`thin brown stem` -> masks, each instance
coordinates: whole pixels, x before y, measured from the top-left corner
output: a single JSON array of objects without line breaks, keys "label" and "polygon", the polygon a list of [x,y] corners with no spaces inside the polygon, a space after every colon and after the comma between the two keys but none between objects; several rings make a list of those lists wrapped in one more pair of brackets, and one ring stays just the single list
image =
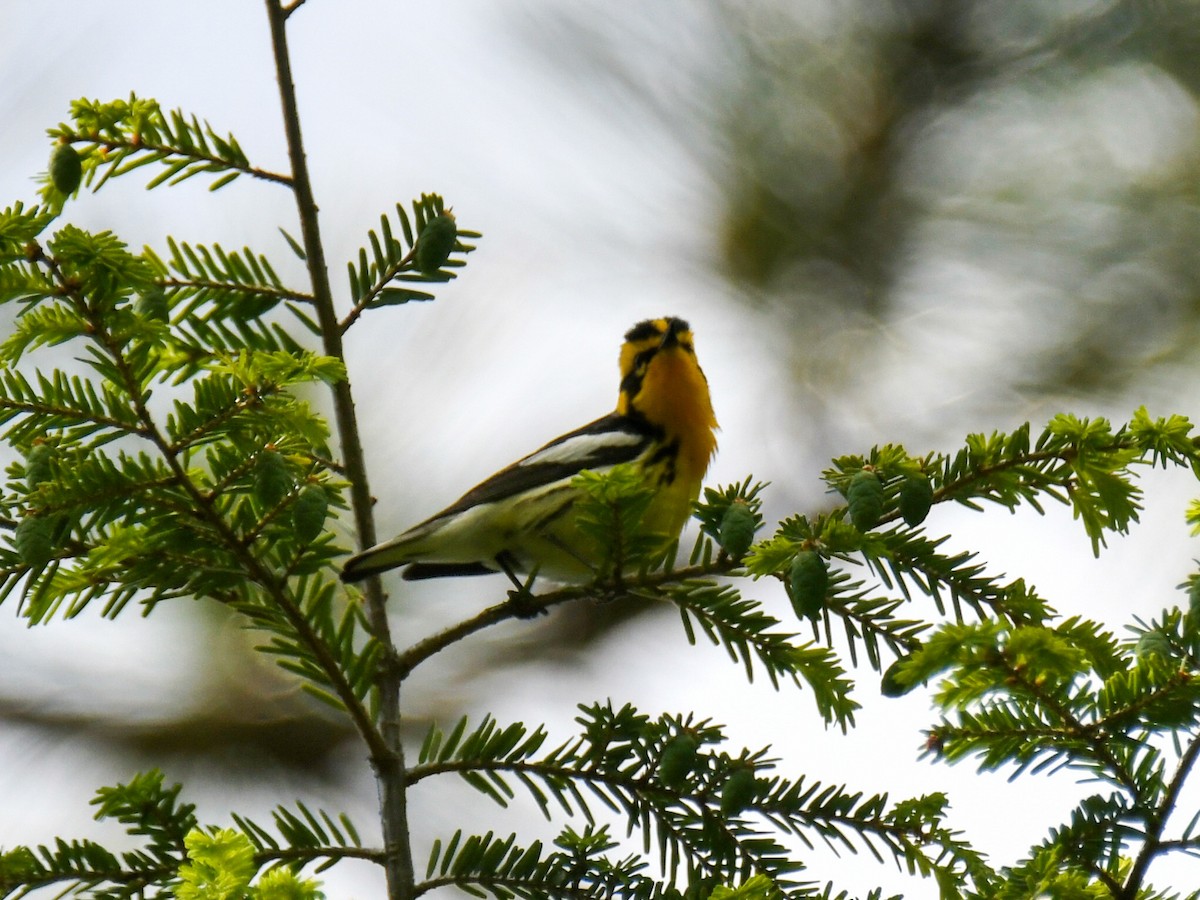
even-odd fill
[{"label": "thin brown stem", "polygon": [[161,158],[182,156],[193,160],[197,163],[208,163],[220,170],[229,169],[262,180],[291,187],[291,179],[285,175],[248,165],[239,165],[229,160],[210,153],[203,153],[193,148],[185,152],[181,148],[165,144],[151,143],[140,139],[132,140],[102,137],[96,134],[68,133],[65,137],[68,141],[87,143],[101,148],[103,152],[113,151],[133,154],[147,152],[157,154]]},{"label": "thin brown stem", "polygon": [[[377,678],[379,696],[378,733],[382,740],[383,753],[372,747],[372,759],[378,786],[389,900],[413,900],[415,883],[409,834],[399,699],[401,679],[400,670],[386,661],[395,653],[382,588],[377,577],[365,584],[366,613],[373,636],[385,647],[385,664],[381,666]],[[326,355],[344,360],[340,328],[333,300],[319,227],[318,212],[307,167],[287,41],[286,20],[299,4],[265,0],[270,31],[302,239],[312,284],[313,302]],[[350,384],[343,380],[332,387],[335,418],[359,541],[364,547],[377,543],[371,495]]]},{"label": "thin brown stem", "polygon": [[[564,587],[526,599],[534,611],[541,612],[559,604],[588,597],[608,599],[622,594],[630,588],[658,587],[667,584],[728,573],[739,567],[736,561],[723,557],[710,563],[657,572],[622,584],[598,584]],[[507,619],[517,617],[518,608],[511,601],[491,606],[470,618],[459,622],[412,645],[395,657],[395,664],[401,675],[406,675],[423,662],[468,636]]]},{"label": "thin brown stem", "polygon": [[365,311],[397,274],[402,271],[412,260],[417,249],[413,247],[403,258],[379,274],[375,282],[357,302],[351,311],[339,324],[339,332],[344,334]]},{"label": "thin brown stem", "polygon": [[1141,847],[1123,887],[1114,895],[1122,900],[1136,898],[1141,892],[1146,875],[1154,858],[1169,846],[1161,839],[1171,813],[1176,805],[1181,791],[1200,755],[1200,737],[1194,737],[1183,754],[1180,763],[1162,799],[1147,824],[1146,838]]},{"label": "thin brown stem", "polygon": [[232,286],[227,282],[216,281],[208,279],[192,279],[166,278],[157,282],[163,287],[180,290],[184,289],[205,290],[228,290],[232,287],[237,290],[263,297],[308,304],[313,303],[313,297],[309,294],[292,290],[288,288],[248,284]]}]

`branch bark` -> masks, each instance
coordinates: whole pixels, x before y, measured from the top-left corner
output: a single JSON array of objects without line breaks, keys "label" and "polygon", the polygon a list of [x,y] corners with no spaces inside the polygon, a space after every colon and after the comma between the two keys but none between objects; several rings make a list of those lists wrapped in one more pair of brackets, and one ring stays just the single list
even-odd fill
[{"label": "branch bark", "polygon": [[[401,743],[400,672],[392,663],[394,651],[381,583],[377,577],[367,581],[365,588],[366,613],[374,636],[387,648],[377,679],[379,695],[378,728],[388,752],[371,754],[380,796],[380,809],[389,900],[410,900],[414,895],[414,875],[408,826],[404,755]],[[319,219],[304,151],[286,33],[286,20],[299,6],[298,2],[286,5],[280,0],[266,0],[270,31],[301,232],[312,288],[314,309],[322,332],[323,353],[344,360],[341,332],[333,300],[319,227]],[[341,446],[345,474],[350,485],[351,504],[360,543],[364,548],[377,542],[369,483],[349,381],[333,385],[334,418]]]}]

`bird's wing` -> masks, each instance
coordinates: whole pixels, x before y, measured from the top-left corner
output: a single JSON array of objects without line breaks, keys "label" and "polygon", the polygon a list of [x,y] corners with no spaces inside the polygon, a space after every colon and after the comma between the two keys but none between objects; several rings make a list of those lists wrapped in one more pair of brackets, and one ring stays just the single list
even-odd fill
[{"label": "bird's wing", "polygon": [[495,474],[470,490],[452,505],[431,517],[428,522],[451,516],[478,505],[496,502],[518,494],[571,477],[584,470],[609,467],[636,459],[647,449],[655,434],[652,428],[632,417],[612,413],[558,438]]},{"label": "bird's wing", "polygon": [[[342,574],[343,581],[357,581],[373,573],[419,560],[427,542],[441,540],[450,544],[460,541],[459,550],[479,537],[478,528],[489,521],[490,513],[481,508],[525,493],[535,505],[559,491],[561,484],[585,469],[600,469],[637,459],[653,442],[658,432],[635,417],[612,413],[558,438],[492,476],[469,491],[452,505],[394,538],[366,550],[346,562]],[[425,570],[419,567],[412,573],[414,578],[456,574],[481,574],[492,569],[490,554],[485,560],[455,559],[432,561],[433,569]],[[452,532],[456,538],[446,540]]]}]

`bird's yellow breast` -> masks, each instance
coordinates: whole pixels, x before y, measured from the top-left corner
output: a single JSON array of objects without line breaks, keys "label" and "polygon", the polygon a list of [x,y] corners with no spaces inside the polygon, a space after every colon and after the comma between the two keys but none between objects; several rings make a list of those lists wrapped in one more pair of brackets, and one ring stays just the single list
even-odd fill
[{"label": "bird's yellow breast", "polygon": [[706,472],[717,446],[715,430],[718,426],[713,410],[705,376],[691,353],[681,348],[671,348],[656,355],[644,374],[641,390],[635,399],[635,408],[648,422],[663,430],[666,446],[678,441],[674,478],[698,487]]}]

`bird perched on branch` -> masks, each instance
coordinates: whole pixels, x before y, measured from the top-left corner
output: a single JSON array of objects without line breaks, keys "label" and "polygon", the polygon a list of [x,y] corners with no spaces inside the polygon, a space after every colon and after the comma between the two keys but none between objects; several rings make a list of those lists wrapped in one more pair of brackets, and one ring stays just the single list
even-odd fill
[{"label": "bird perched on branch", "polygon": [[627,332],[619,357],[620,389],[615,411],[555,439],[482,482],[450,506],[394,538],[353,556],[343,567],[342,580],[350,583],[402,565],[405,580],[505,572],[519,586],[516,573],[535,573],[553,580],[573,582],[594,578],[597,566],[572,514],[582,489],[572,481],[584,470],[605,471],[621,464],[631,464],[654,492],[640,524],[646,531],[664,536],[664,547],[679,537],[716,448],[716,422],[705,377],[696,359],[692,332],[685,320],[669,317],[642,321]]}]

